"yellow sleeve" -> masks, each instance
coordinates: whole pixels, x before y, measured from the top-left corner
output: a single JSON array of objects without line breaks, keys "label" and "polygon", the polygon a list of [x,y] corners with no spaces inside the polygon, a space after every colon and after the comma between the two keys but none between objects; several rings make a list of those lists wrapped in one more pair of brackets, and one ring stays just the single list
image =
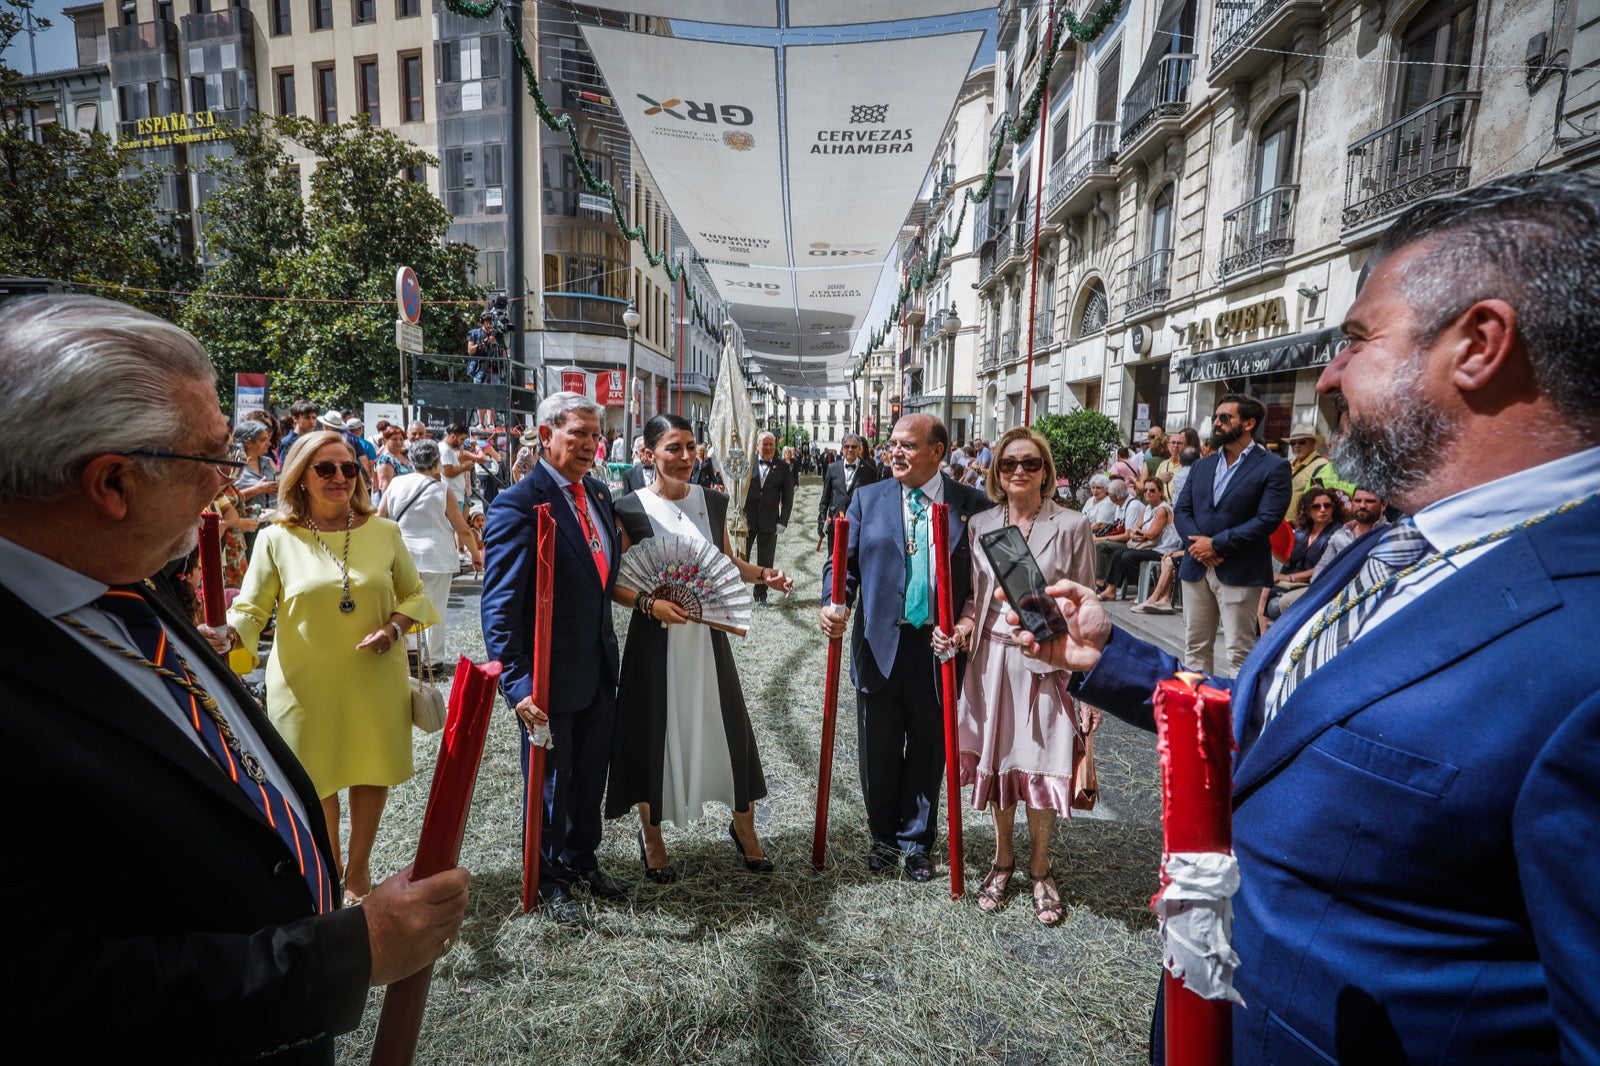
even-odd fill
[{"label": "yellow sleeve", "polygon": [[229,664],[236,674],[245,674],[256,668],[260,659],[255,653],[263,630],[269,622],[280,598],[282,585],[277,556],[278,541],[286,535],[280,526],[275,523],[262,529],[252,550],[242,589],[228,609],[227,622],[239,635],[241,646],[229,654]]},{"label": "yellow sleeve", "polygon": [[394,561],[392,573],[396,603],[393,611],[414,619],[413,631],[433,625],[442,620],[427,595],[414,561],[405,545],[397,524],[387,519],[372,519],[385,522],[390,528],[394,545]]}]

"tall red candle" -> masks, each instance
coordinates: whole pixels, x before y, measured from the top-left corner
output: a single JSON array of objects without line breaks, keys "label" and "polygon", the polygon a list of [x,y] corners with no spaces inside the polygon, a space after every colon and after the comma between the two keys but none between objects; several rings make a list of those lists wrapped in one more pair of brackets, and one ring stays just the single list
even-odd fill
[{"label": "tall red candle", "polygon": [[[497,661],[478,666],[462,655],[454,675],[447,718],[411,873],[412,880],[422,879],[456,866],[501,669]],[[372,1066],[407,1066],[413,1060],[433,967],[425,967],[413,975],[387,987],[371,1057]]]},{"label": "tall red candle", "polygon": [[[536,706],[547,712],[549,707],[551,622],[553,609],[554,547],[555,524],[548,503],[535,506],[535,603],[533,644],[531,658],[532,697]],[[536,908],[540,850],[544,809],[545,747],[531,743],[528,758],[522,906],[525,914]]]},{"label": "tall red candle", "polygon": [[[962,833],[959,755],[956,715],[958,688],[956,662],[952,656],[940,663],[940,689],[943,708],[947,791],[946,798],[950,863],[950,890],[952,900],[959,900],[964,893],[964,856]],[[930,508],[933,559],[936,575],[935,597],[939,628],[946,633],[952,633],[954,628],[947,505],[935,502]]]},{"label": "tall red candle", "polygon": [[[1231,767],[1232,737],[1230,697],[1226,692],[1200,683],[1200,675],[1184,675],[1159,683],[1153,699],[1161,765],[1164,856],[1162,888],[1169,886],[1167,863],[1174,854],[1211,853],[1231,854]],[[1227,998],[1204,998],[1188,986],[1186,979],[1164,972],[1166,1066],[1224,1066],[1232,1062],[1231,1003]]]},{"label": "tall red candle", "polygon": [[[829,640],[819,763],[818,782],[812,853],[813,870],[822,871],[824,864],[837,710],[837,693],[841,669],[843,635]],[[832,520],[834,533],[831,576],[830,603],[843,605],[846,593],[846,571],[850,522],[840,515]]]},{"label": "tall red candle", "polygon": [[199,550],[202,585],[203,609],[206,625],[214,627],[226,626],[225,593],[221,554],[220,516],[216,511],[208,510],[200,515]]}]

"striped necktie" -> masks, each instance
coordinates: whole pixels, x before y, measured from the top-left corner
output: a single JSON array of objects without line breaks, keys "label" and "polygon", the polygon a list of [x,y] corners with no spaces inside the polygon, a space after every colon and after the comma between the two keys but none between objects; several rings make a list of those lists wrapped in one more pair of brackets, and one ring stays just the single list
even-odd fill
[{"label": "striped necktie", "polygon": [[590,514],[584,486],[582,482],[572,482],[567,486],[580,519],[589,549],[602,587],[607,585],[609,574],[609,559],[598,534],[598,529]]},{"label": "striped necktie", "polygon": [[1368,554],[1358,576],[1325,606],[1305,638],[1288,653],[1289,669],[1270,705],[1264,707],[1263,727],[1273,719],[1299,684],[1351,642],[1393,587],[1395,576],[1424,558],[1431,548],[1427,540],[1409,517],[1388,529]]},{"label": "striped necktie", "polygon": [[334,910],[332,885],[313,836],[277,787],[268,778],[254,754],[244,750],[217,708],[215,699],[201,688],[159,619],[137,587],[113,586],[94,603],[123,621],[141,654],[159,669],[169,691],[215,763],[245,795],[278,834],[306,882],[318,914]]}]

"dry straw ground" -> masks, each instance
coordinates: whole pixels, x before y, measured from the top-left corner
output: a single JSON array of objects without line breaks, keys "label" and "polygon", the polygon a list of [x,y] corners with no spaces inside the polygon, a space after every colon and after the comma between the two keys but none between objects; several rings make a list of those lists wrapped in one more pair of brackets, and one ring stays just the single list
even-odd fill
[{"label": "dry straw ground", "polygon": [[[472,903],[458,945],[436,968],[416,1062],[431,1064],[900,1064],[905,1063],[1130,1064],[1143,1062],[1160,955],[1148,904],[1159,859],[1157,768],[1152,739],[1108,718],[1099,740],[1101,810],[1059,826],[1051,849],[1068,919],[1053,930],[1035,922],[1023,878],[1006,910],[993,917],[978,910],[972,896],[992,854],[993,832],[987,816],[965,810],[968,899],[952,903],[944,877],[927,885],[869,872],[855,756],[854,703],[846,677],[841,691],[828,869],[817,875],[809,864],[826,651],[815,624],[821,562],[801,515],[814,515],[818,491],[813,478],[796,497],[796,522],[781,540],[779,561],[798,581],[790,602],[758,613],[749,638],[734,643],[771,793],[758,807],[758,827],[778,872],[766,878],[743,871],[726,836],[727,811],[717,808],[693,828],[665,830],[680,882],[658,887],[642,878],[632,818],[607,825],[601,866],[632,889],[626,901],[591,903],[588,924],[569,929],[520,912],[519,776],[514,718],[498,703],[471,811],[461,860],[474,874]],[[383,875],[409,862],[427,796],[438,739],[416,734],[416,778],[393,790],[373,866]],[[453,593],[453,646],[480,660],[476,584],[461,580]],[[367,1061],[382,995],[374,990],[361,1028],[341,1041],[341,1062]]]}]

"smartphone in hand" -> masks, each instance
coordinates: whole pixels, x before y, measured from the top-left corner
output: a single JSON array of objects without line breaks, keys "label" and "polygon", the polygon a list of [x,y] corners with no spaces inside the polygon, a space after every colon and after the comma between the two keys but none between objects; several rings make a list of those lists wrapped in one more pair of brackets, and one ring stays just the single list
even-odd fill
[{"label": "smartphone in hand", "polygon": [[1007,600],[1018,613],[1024,626],[1042,643],[1068,632],[1068,623],[1046,591],[1046,581],[1021,532],[1014,526],[1008,525],[979,537],[980,545],[1005,592]]}]

